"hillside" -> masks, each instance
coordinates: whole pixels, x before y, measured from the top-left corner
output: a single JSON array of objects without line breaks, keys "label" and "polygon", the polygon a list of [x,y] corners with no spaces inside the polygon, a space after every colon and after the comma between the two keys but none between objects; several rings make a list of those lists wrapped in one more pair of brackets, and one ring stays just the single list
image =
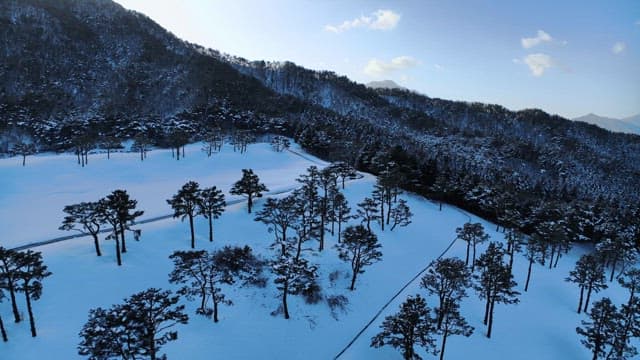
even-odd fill
[{"label": "hillside", "polygon": [[510,111],[502,106],[437,99],[399,89],[371,89],[328,71],[315,72],[289,62],[277,63],[250,61],[184,42],[142,15],[125,9],[109,0],[12,0],[0,2],[0,112],[0,153],[10,154],[16,142],[34,143],[38,151],[87,151],[121,139],[168,148],[178,148],[189,142],[210,138],[214,134],[245,134],[278,133],[293,137],[305,150],[326,160],[344,160],[362,170],[376,174],[392,170],[403,188],[456,205],[509,227],[517,227],[530,234],[544,221],[563,220],[571,224],[571,239],[597,241],[605,235],[593,225],[611,221],[618,228],[637,219],[640,182],[640,136],[612,133],[591,125],[575,122],[537,110]]}]

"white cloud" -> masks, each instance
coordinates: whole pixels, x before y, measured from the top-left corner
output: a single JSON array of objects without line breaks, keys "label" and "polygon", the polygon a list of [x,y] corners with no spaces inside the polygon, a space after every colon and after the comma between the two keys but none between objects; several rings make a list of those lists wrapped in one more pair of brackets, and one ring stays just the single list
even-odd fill
[{"label": "white cloud", "polygon": [[542,76],[547,69],[553,67],[553,61],[550,56],[545,54],[539,53],[530,54],[523,58],[522,60],[529,68],[533,76],[539,77]]},{"label": "white cloud", "polygon": [[538,30],[536,37],[524,38],[521,39],[521,43],[523,48],[528,49],[538,45],[544,42],[549,42],[553,41],[553,39],[549,34],[542,30]]},{"label": "white cloud", "polygon": [[340,33],[355,28],[366,28],[376,30],[392,30],[399,22],[401,15],[391,10],[380,9],[372,13],[368,16],[361,15],[360,17],[351,20],[347,20],[339,25],[325,25],[324,29],[329,32]]},{"label": "white cloud", "polygon": [[612,46],[611,51],[614,52],[612,53],[617,55],[623,53],[626,49],[626,44],[623,42],[617,42]]},{"label": "white cloud", "polygon": [[390,73],[394,71],[410,68],[419,65],[420,63],[418,60],[410,56],[401,56],[394,58],[389,62],[381,61],[383,60],[373,59],[369,60],[363,70],[365,74],[374,77],[382,76]]}]

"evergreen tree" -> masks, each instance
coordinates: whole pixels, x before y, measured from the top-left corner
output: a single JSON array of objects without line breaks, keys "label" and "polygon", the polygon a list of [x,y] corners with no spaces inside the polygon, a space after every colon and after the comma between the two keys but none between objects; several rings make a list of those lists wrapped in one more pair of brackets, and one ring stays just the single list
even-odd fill
[{"label": "evergreen tree", "polygon": [[87,234],[91,235],[94,241],[94,245],[97,256],[102,256],[99,244],[99,240],[98,236],[100,232],[101,225],[103,225],[106,221],[103,216],[104,212],[101,207],[105,202],[97,202],[82,202],[78,204],[68,205],[64,207],[63,211],[68,214],[65,217],[62,224],[59,229],[62,230],[75,230],[83,234]]},{"label": "evergreen tree", "polygon": [[289,241],[288,230],[296,226],[299,216],[295,196],[290,195],[282,199],[268,198],[267,199],[264,206],[256,215],[255,220],[262,222],[269,227],[269,232],[273,232],[275,236],[274,246],[280,246],[282,254],[284,254],[286,250],[286,242]]},{"label": "evergreen tree", "polygon": [[209,226],[209,237],[211,243],[213,240],[213,219],[218,219],[224,211],[226,206],[225,197],[222,191],[213,186],[211,187],[202,189],[199,194],[198,209],[198,213],[202,214],[208,220]]},{"label": "evergreen tree", "polygon": [[171,291],[165,291],[155,288],[151,288],[126,298],[124,304],[114,305],[108,310],[98,308],[90,311],[88,321],[80,332],[81,341],[78,347],[79,355],[87,355],[92,359],[107,359],[118,357],[124,359],[147,358],[153,360],[167,358],[158,354],[162,346],[169,342],[177,339],[177,331],[168,330],[178,324],[186,324],[189,318],[183,311],[185,305],[177,305],[179,296],[172,296]]},{"label": "evergreen tree", "polygon": [[423,348],[429,353],[435,354],[435,340],[433,336],[435,332],[434,319],[430,316],[431,311],[426,302],[419,294],[414,297],[409,296],[403,304],[401,304],[399,312],[393,315],[387,316],[381,325],[382,331],[372,338],[371,346],[376,348],[388,345],[399,349],[405,360],[418,360],[422,358],[416,353],[415,346],[417,345]]},{"label": "evergreen tree", "polygon": [[335,184],[337,176],[330,167],[321,170],[318,174],[318,179],[317,183],[322,193],[320,197],[319,207],[318,209],[320,221],[318,228],[319,232],[319,251],[324,250],[324,244],[326,225],[329,216],[330,200],[329,195],[338,190]]},{"label": "evergreen tree", "polygon": [[371,227],[370,225],[372,221],[381,221],[380,217],[378,213],[378,203],[374,199],[366,197],[361,203],[358,203],[357,218],[361,219],[361,224],[366,224],[367,231],[371,232]]},{"label": "evergreen tree", "polygon": [[339,258],[344,261],[351,263],[352,271],[352,276],[350,290],[354,291],[357,274],[365,272],[364,267],[368,266],[376,262],[381,260],[382,254],[379,250],[381,247],[375,234],[369,231],[362,225],[352,226],[346,228],[343,235],[343,241],[336,245],[339,254]]},{"label": "evergreen tree", "polygon": [[432,263],[427,272],[421,279],[421,287],[425,288],[430,295],[436,295],[439,300],[439,304],[436,309],[437,315],[437,328],[441,329],[442,324],[444,317],[449,313],[449,307],[460,303],[461,299],[467,296],[466,289],[471,286],[471,273],[462,260],[455,258],[441,258]]},{"label": "evergreen tree", "polygon": [[353,167],[348,164],[344,162],[334,162],[330,166],[337,175],[336,180],[337,181],[338,176],[341,180],[341,186],[343,190],[345,187],[345,181],[347,178],[352,179],[357,176],[357,171]]},{"label": "evergreen tree", "polygon": [[509,257],[509,268],[513,270],[514,254],[522,251],[523,246],[526,246],[527,242],[525,235],[521,232],[510,228],[506,230],[506,239],[507,247],[506,252]]},{"label": "evergreen tree", "polygon": [[[598,292],[603,289],[607,288],[603,265],[596,257],[595,255],[589,254],[584,254],[576,263],[575,269],[570,271],[569,276],[564,280],[575,283],[580,287],[580,295],[579,304],[577,312],[579,313],[583,310],[586,312],[588,307],[589,302],[592,291]],[[583,301],[585,290],[586,292],[586,297],[583,308]]]},{"label": "evergreen tree", "polygon": [[259,177],[254,173],[252,169],[242,169],[243,174],[241,179],[234,184],[230,191],[231,195],[241,195],[247,197],[248,213],[251,213],[253,202],[253,197],[262,197],[262,193],[269,191],[267,187],[262,183],[260,183]]},{"label": "evergreen tree", "polygon": [[26,158],[27,156],[35,154],[37,151],[35,144],[19,141],[21,142],[16,143],[11,150],[11,153],[17,156],[22,156],[22,166],[26,166]]},{"label": "evergreen tree", "polygon": [[338,235],[337,243],[341,243],[342,228],[342,224],[347,222],[352,216],[350,215],[351,209],[348,204],[346,197],[341,193],[337,192],[333,198],[333,217],[338,225],[337,231]]},{"label": "evergreen tree", "polygon": [[576,332],[583,337],[581,343],[588,349],[592,351],[593,355],[592,360],[604,359],[606,357],[608,350],[613,344],[615,337],[616,339],[619,316],[616,306],[612,303],[610,299],[605,297],[601,300],[594,303],[593,308],[588,312],[589,320],[580,321],[583,327],[577,327]]},{"label": "evergreen tree", "polygon": [[[260,270],[261,265],[248,246],[243,248],[226,246],[222,249],[209,253],[202,251],[176,251],[170,257],[174,263],[174,270],[171,272],[169,282],[179,284],[186,284],[177,292],[191,300],[196,297],[200,297],[200,306],[196,312],[208,316],[212,315],[214,322],[219,322],[218,309],[221,304],[232,305],[231,300],[227,299],[219,285],[223,284],[230,285],[241,279],[255,280]],[[212,302],[213,308],[207,308],[209,298]]]},{"label": "evergreen tree", "polygon": [[19,260],[19,255],[17,251],[0,247],[0,289],[6,289],[9,293],[15,323],[17,323],[21,321],[20,313],[17,306],[16,295],[17,291],[19,291],[19,287],[20,273],[22,264]]},{"label": "evergreen tree", "polygon": [[398,204],[394,207],[391,208],[389,217],[392,219],[392,226],[390,230],[393,231],[398,225],[402,227],[408,226],[411,222],[411,218],[413,215],[409,208],[406,204],[406,200],[402,199],[399,199]]},{"label": "evergreen tree", "polygon": [[479,274],[474,275],[476,281],[475,288],[480,298],[485,300],[485,311],[484,324],[487,325],[487,338],[491,337],[492,331],[495,303],[511,304],[515,304],[519,302],[517,297],[519,293],[513,289],[517,284],[514,280],[508,265],[503,264],[504,252],[500,243],[490,242],[486,252],[482,254],[478,260]]},{"label": "evergreen tree", "polygon": [[[126,190],[115,190],[105,198],[105,202],[100,207],[105,212],[105,216],[110,223],[114,224],[114,232],[117,241],[117,233],[120,234],[122,242],[122,253],[126,253],[125,230],[131,230],[129,224],[135,221],[135,219],[144,214],[143,210],[134,211],[137,206],[137,200],[130,199],[130,198]],[[140,231],[138,230],[133,230],[135,239],[138,239]]]},{"label": "evergreen tree", "polygon": [[490,238],[484,231],[484,229],[481,223],[465,223],[462,228],[457,228],[456,231],[457,235],[457,239],[463,240],[467,243],[465,263],[467,266],[469,263],[469,256],[470,248],[473,247],[473,252],[472,269],[476,268],[475,267],[476,257],[476,246],[481,243],[485,242]]},{"label": "evergreen tree", "polygon": [[170,199],[166,200],[169,205],[171,206],[174,211],[173,217],[176,218],[180,217],[182,222],[187,217],[189,221],[191,240],[191,249],[195,248],[195,243],[194,218],[198,213],[198,210],[201,205],[201,197],[199,185],[196,181],[189,181],[183,185],[181,189]]},{"label": "evergreen tree", "polygon": [[42,294],[42,280],[51,275],[46,266],[43,262],[41,253],[28,250],[27,251],[18,253],[18,257],[17,261],[20,265],[19,277],[21,282],[18,286],[18,290],[24,293],[30,322],[30,328],[32,337],[36,337],[37,333],[36,332],[35,319],[33,314],[32,301],[40,298]]},{"label": "evergreen tree", "polygon": [[279,254],[271,263],[271,271],[275,276],[274,281],[278,289],[282,294],[282,301],[283,311],[285,319],[290,319],[287,299],[289,295],[297,295],[309,290],[316,285],[315,279],[317,278],[317,266],[309,264],[307,260],[301,257],[296,258],[293,254],[295,250],[290,242],[288,243],[284,253]]}]

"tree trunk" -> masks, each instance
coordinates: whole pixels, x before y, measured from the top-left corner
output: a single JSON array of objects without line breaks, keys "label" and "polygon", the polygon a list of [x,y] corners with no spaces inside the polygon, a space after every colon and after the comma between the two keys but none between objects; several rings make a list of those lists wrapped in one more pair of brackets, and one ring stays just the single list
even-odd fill
[{"label": "tree trunk", "polygon": [[107,151],[108,159],[110,159],[110,149],[108,146]]},{"label": "tree trunk", "polygon": [[115,232],[116,253],[117,261],[117,265],[120,266],[122,265],[121,254],[119,238],[117,232]]},{"label": "tree trunk", "polygon": [[554,256],[556,252],[556,247],[554,246],[553,245],[550,257],[549,265],[549,269],[551,269],[553,264]]},{"label": "tree trunk", "polygon": [[473,252],[472,267],[472,271],[476,270],[475,269],[476,253],[476,245],[474,241],[473,248]]},{"label": "tree trunk", "polygon": [[24,167],[26,163],[26,156],[27,155],[23,154],[23,158],[22,165]]},{"label": "tree trunk", "polygon": [[439,201],[439,211],[442,211],[442,201]]},{"label": "tree trunk", "polygon": [[9,280],[8,283],[8,287],[12,304],[12,309],[14,317],[15,323],[19,323],[21,320],[20,314],[18,310],[16,298],[15,294],[15,290],[13,284],[11,280]]},{"label": "tree trunk", "polygon": [[124,223],[121,222],[120,225],[120,232],[122,240],[122,248],[121,252],[124,253],[128,252],[127,251],[126,246],[125,236],[125,232]]},{"label": "tree trunk", "polygon": [[150,332],[149,336],[149,340],[148,340],[150,345],[149,352],[150,360],[155,360],[157,359],[155,341],[155,336],[153,332]]},{"label": "tree trunk", "polygon": [[5,329],[4,324],[0,315],[0,332],[2,336],[3,341],[6,342],[8,341],[8,337]]},{"label": "tree trunk", "polygon": [[614,277],[615,270],[617,262],[617,258],[616,260],[615,258],[611,266],[611,272],[609,281],[612,282]]},{"label": "tree trunk", "polygon": [[492,329],[494,313],[494,307],[495,303],[493,300],[491,303],[489,316],[488,329],[487,334],[487,338],[491,338]]},{"label": "tree trunk", "polygon": [[582,285],[580,288],[580,292],[579,305],[577,310],[578,314],[580,314],[582,310],[583,300],[584,291],[584,287]]},{"label": "tree trunk", "polygon": [[381,226],[381,230],[384,231],[385,220],[384,201],[384,195],[381,195],[380,203],[381,205],[381,210],[380,214],[381,218],[380,222]]},{"label": "tree trunk", "polygon": [[509,253],[510,258],[509,261],[509,269],[511,273],[512,271],[514,259],[514,250],[513,247]]},{"label": "tree trunk", "polygon": [[218,316],[218,301],[215,300],[215,296],[214,294],[213,301],[214,305],[213,318],[215,323],[217,323],[219,321]]},{"label": "tree trunk", "polygon": [[194,232],[193,215],[189,213],[190,235],[191,233],[191,248],[194,249],[195,247],[195,237]]},{"label": "tree trunk", "polygon": [[341,229],[342,219],[339,219],[338,222],[338,237],[337,242],[340,243],[341,241]]},{"label": "tree trunk", "polygon": [[358,271],[355,268],[353,271],[351,282],[350,290],[353,291],[355,287],[355,283]]},{"label": "tree trunk", "polygon": [[491,301],[490,296],[487,296],[487,298],[485,308],[485,313],[484,317],[483,324],[486,325],[488,324],[489,314],[490,313]]},{"label": "tree trunk", "polygon": [[533,260],[530,260],[529,263],[527,276],[524,291],[527,292],[528,290],[528,288],[530,280],[532,268],[533,262]]},{"label": "tree trunk", "polygon": [[444,355],[446,344],[446,342],[448,334],[448,330],[446,328],[443,334],[441,350],[439,359],[442,360],[444,359]]},{"label": "tree trunk", "polygon": [[209,223],[209,238],[210,242],[213,242],[213,227],[212,214],[210,213],[208,217]]},{"label": "tree trunk", "polygon": [[470,253],[470,242],[467,242],[466,254],[465,265],[468,266],[469,257]]},{"label": "tree trunk", "polygon": [[[321,224],[320,228],[319,247],[319,251],[323,251],[324,247],[325,229],[325,224],[326,218],[325,220],[326,212],[326,202],[323,206],[321,214]],[[325,200],[322,201],[325,202]]]},{"label": "tree trunk", "polygon": [[94,240],[94,244],[97,256],[101,256],[101,252],[99,244],[98,233],[93,233],[95,234],[92,234]]},{"label": "tree trunk", "polygon": [[248,213],[251,213],[252,205],[252,196],[250,193],[248,196]]},{"label": "tree trunk", "polygon": [[287,298],[288,288],[288,279],[284,284],[283,295],[282,299],[283,301],[283,306],[285,320],[290,318],[288,310]]},{"label": "tree trunk", "polygon": [[35,322],[33,314],[31,300],[30,293],[28,288],[28,284],[25,284],[25,293],[28,312],[30,323],[30,328],[32,337],[36,337],[37,336],[36,331]]},{"label": "tree trunk", "polygon": [[584,311],[587,312],[590,299],[590,297],[592,290],[592,285],[590,285],[588,289],[587,294],[584,305]]}]

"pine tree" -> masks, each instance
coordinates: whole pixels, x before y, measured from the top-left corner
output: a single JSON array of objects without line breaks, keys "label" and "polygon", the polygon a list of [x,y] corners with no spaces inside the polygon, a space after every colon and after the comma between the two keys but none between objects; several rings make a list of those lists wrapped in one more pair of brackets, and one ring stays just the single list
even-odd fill
[{"label": "pine tree", "polygon": [[263,223],[269,227],[269,232],[273,232],[275,236],[274,246],[280,246],[283,254],[286,252],[286,242],[289,241],[288,230],[296,225],[299,217],[295,196],[290,195],[281,199],[267,198],[264,206],[256,215],[255,220]]},{"label": "pine tree", "polygon": [[461,299],[467,296],[466,289],[471,286],[471,273],[462,260],[455,258],[441,258],[432,263],[427,272],[421,279],[421,287],[425,288],[429,295],[436,295],[439,300],[439,304],[436,309],[437,315],[437,328],[441,329],[442,324],[444,317],[449,311],[448,306],[460,303]]},{"label": "pine tree", "polygon": [[476,268],[475,267],[476,257],[476,246],[481,243],[485,242],[490,238],[484,231],[484,229],[481,223],[465,223],[462,228],[457,228],[456,231],[457,235],[457,239],[463,240],[467,243],[465,264],[468,265],[469,263],[469,256],[470,248],[473,247],[473,252],[472,269]]},{"label": "pine tree", "polygon": [[21,269],[21,264],[19,260],[19,255],[17,251],[0,247],[0,288],[8,291],[11,300],[11,304],[15,322],[17,323],[21,321],[20,313],[17,306],[16,295],[19,288],[20,273]]},{"label": "pine tree", "polygon": [[285,319],[290,319],[287,299],[289,295],[295,295],[300,294],[316,286],[317,268],[315,265],[310,265],[308,261],[301,257],[296,258],[292,253],[296,250],[292,248],[291,243],[289,243],[284,253],[279,254],[271,263],[271,271],[275,276],[273,280],[282,294],[282,301],[283,311]]},{"label": "pine tree", "polygon": [[392,220],[392,226],[390,230],[393,231],[398,225],[402,227],[408,226],[411,222],[411,218],[413,215],[410,210],[406,203],[406,200],[402,199],[399,199],[398,204],[394,207],[391,208],[389,216]]},{"label": "pine tree", "polygon": [[226,206],[225,197],[222,191],[213,186],[211,187],[202,189],[199,194],[198,209],[198,213],[203,215],[208,220],[209,226],[209,239],[211,243],[213,240],[213,219],[218,219],[224,211]]},{"label": "pine tree", "polygon": [[378,213],[378,203],[374,199],[366,197],[361,203],[358,203],[357,218],[361,219],[361,224],[366,224],[367,230],[371,232],[371,228],[370,224],[374,221],[381,221],[380,217]]},{"label": "pine tree", "polygon": [[329,214],[329,206],[330,200],[329,195],[338,190],[335,184],[337,176],[329,166],[319,172],[317,184],[322,192],[318,209],[320,220],[318,229],[319,231],[319,251],[323,251],[324,247],[325,232]]},{"label": "pine tree", "polygon": [[522,232],[510,228],[506,230],[506,239],[507,247],[506,252],[509,257],[509,268],[513,270],[514,255],[522,251],[523,246],[527,245],[527,240],[525,236]]},{"label": "pine tree", "polygon": [[513,276],[508,266],[504,264],[504,251],[500,243],[490,242],[486,252],[482,254],[478,260],[478,266],[480,273],[473,276],[476,280],[475,288],[480,298],[485,300],[485,311],[484,324],[487,325],[487,338],[491,337],[492,331],[495,303],[511,304],[515,304],[519,302],[517,297],[519,293],[512,289],[518,284],[513,280]]},{"label": "pine tree", "polygon": [[[125,230],[131,230],[129,224],[135,221],[135,219],[144,214],[143,210],[133,211],[137,206],[137,200],[130,199],[130,198],[126,190],[115,190],[105,198],[105,202],[100,205],[100,208],[104,210],[105,219],[113,225],[114,223],[114,233],[116,236],[116,243],[117,241],[117,233],[120,234],[122,241],[122,253],[126,253]],[[134,230],[135,238],[137,239],[139,235],[139,230]]]},{"label": "pine tree", "polygon": [[[583,310],[586,312],[588,307],[589,302],[592,291],[598,292],[603,289],[607,288],[603,265],[593,254],[585,254],[576,262],[576,266],[574,270],[570,271],[569,276],[564,280],[575,283],[580,287],[580,295],[579,304],[577,312],[579,313]],[[583,308],[583,301],[585,290],[586,292],[586,297]]]},{"label": "pine tree", "polygon": [[433,336],[435,332],[434,319],[430,316],[431,311],[426,302],[419,294],[414,297],[409,296],[403,304],[401,304],[399,312],[393,315],[387,316],[381,325],[382,331],[372,338],[371,346],[377,348],[388,345],[399,349],[405,360],[418,360],[422,358],[416,353],[415,346],[417,345],[423,348],[429,353],[436,354],[436,349],[435,340]]},{"label": "pine tree", "polygon": [[576,332],[585,338],[580,341],[588,349],[592,351],[593,355],[592,360],[604,359],[607,353],[607,349],[612,346],[617,334],[617,329],[619,318],[616,306],[612,303],[610,299],[605,297],[601,300],[594,303],[593,308],[588,313],[589,321],[581,321],[582,327],[577,327]]},{"label": "pine tree", "polygon": [[68,205],[64,207],[63,211],[68,214],[65,217],[62,224],[59,229],[68,231],[73,230],[80,232],[82,234],[87,234],[91,235],[94,241],[94,245],[97,256],[101,256],[101,253],[98,236],[100,232],[101,225],[103,225],[106,221],[103,216],[104,212],[101,207],[105,202],[82,202],[78,204]]},{"label": "pine tree", "polygon": [[[337,162],[330,165],[333,170],[338,176],[341,180],[341,186],[343,190],[345,187],[345,181],[347,178],[352,179],[357,176],[357,171],[353,167],[348,164],[344,162]],[[337,181],[337,176],[336,179]]]},{"label": "pine tree", "polygon": [[339,254],[339,258],[344,261],[351,263],[352,271],[352,276],[350,290],[354,291],[357,274],[364,273],[364,267],[368,266],[376,262],[381,260],[382,254],[379,250],[381,247],[375,234],[369,231],[362,225],[352,226],[346,228],[343,235],[343,241],[335,246]]},{"label": "pine tree", "polygon": [[187,217],[189,221],[191,240],[191,248],[194,249],[195,245],[194,217],[198,214],[198,209],[200,205],[201,199],[199,184],[194,181],[189,181],[183,185],[181,189],[170,199],[166,200],[169,205],[171,206],[174,211],[173,217],[176,218],[180,217],[182,222]]},{"label": "pine tree", "polygon": [[22,156],[22,166],[25,166],[26,162],[26,158],[27,156],[35,154],[37,151],[35,144],[31,143],[23,142],[22,141],[17,143],[12,147],[11,152],[13,154],[17,156]]},{"label": "pine tree", "polygon": [[153,360],[167,358],[158,354],[162,346],[169,342],[177,339],[177,331],[168,330],[178,324],[186,324],[189,318],[183,311],[185,305],[177,305],[180,297],[172,295],[171,291],[165,291],[155,288],[151,288],[135,294],[125,300],[124,304],[113,305],[108,311],[101,308],[90,310],[89,319],[80,332],[81,341],[77,349],[80,355],[88,355],[92,359],[106,359],[116,357],[120,357],[124,359],[147,358]]},{"label": "pine tree", "polygon": [[25,294],[26,303],[30,322],[30,328],[32,337],[36,337],[37,333],[35,323],[35,318],[33,314],[32,301],[40,298],[42,294],[42,280],[52,274],[43,263],[41,252],[34,252],[28,249],[27,251],[18,253],[17,261],[20,265],[19,277],[21,281],[17,289]]},{"label": "pine tree", "polygon": [[333,198],[333,205],[334,213],[335,220],[338,225],[337,231],[338,235],[337,243],[341,243],[342,228],[342,224],[348,222],[348,220],[352,218],[352,215],[350,215],[351,209],[346,198],[342,193],[338,192]]},{"label": "pine tree", "polygon": [[[226,246],[222,249],[209,253],[202,251],[176,251],[170,257],[174,263],[174,269],[171,273],[169,279],[170,283],[184,284],[178,293],[186,296],[190,301],[196,297],[200,297],[200,306],[196,312],[206,316],[212,315],[214,322],[219,322],[218,309],[221,304],[232,305],[231,300],[227,299],[220,286],[221,284],[232,285],[239,279],[255,280],[261,269],[261,263],[253,254],[250,247],[243,248]],[[213,309],[207,307],[209,298],[213,304]]]},{"label": "pine tree", "polygon": [[243,174],[241,179],[234,184],[230,191],[231,195],[241,195],[247,197],[248,213],[251,213],[253,202],[253,197],[262,197],[262,193],[269,191],[267,187],[262,183],[260,183],[259,177],[254,173],[252,169],[242,169]]}]

